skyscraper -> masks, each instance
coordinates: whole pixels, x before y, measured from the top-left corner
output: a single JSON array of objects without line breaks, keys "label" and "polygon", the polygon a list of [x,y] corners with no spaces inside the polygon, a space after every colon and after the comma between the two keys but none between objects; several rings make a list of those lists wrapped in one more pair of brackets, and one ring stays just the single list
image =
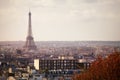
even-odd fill
[{"label": "skyscraper", "polygon": [[28,34],[26,38],[26,42],[24,48],[26,51],[35,50],[38,48],[36,47],[32,33],[32,29],[31,20],[31,12],[29,12],[28,16],[29,14],[28,25]]}]

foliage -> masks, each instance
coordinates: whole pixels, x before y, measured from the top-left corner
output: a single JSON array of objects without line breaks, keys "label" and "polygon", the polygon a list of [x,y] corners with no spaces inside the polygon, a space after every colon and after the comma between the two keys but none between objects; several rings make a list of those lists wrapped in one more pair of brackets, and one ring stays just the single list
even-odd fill
[{"label": "foliage", "polygon": [[102,58],[100,57],[94,62],[93,62],[91,66],[88,70],[88,71],[85,72],[74,76],[73,79],[74,80],[120,80],[120,52],[116,52],[110,55],[106,58]]}]

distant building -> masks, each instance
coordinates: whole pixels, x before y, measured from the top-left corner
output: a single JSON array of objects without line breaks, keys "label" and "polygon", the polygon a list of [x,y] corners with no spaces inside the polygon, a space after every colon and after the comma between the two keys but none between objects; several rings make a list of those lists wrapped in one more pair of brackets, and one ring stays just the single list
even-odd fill
[{"label": "distant building", "polygon": [[39,70],[39,59],[34,59],[34,66],[36,70]]},{"label": "distant building", "polygon": [[78,68],[81,69],[88,69],[90,66],[92,64],[85,59],[79,59],[77,63],[76,63]]},{"label": "distant building", "polygon": [[25,51],[29,51],[27,52],[32,51],[33,51],[37,49],[36,45],[35,44],[34,39],[32,35],[32,31],[31,18],[31,12],[29,12],[29,21],[28,25],[29,23],[28,28],[28,34],[26,40],[25,46],[24,47]]},{"label": "distant building", "polygon": [[12,73],[12,68],[9,68],[8,71],[10,73]]},{"label": "distant building", "polygon": [[59,69],[64,70],[70,70],[77,69],[76,65],[77,61],[76,59],[40,59],[40,69],[43,70],[47,70],[45,69],[52,70],[61,70]]},{"label": "distant building", "polygon": [[12,76],[8,77],[8,79],[6,80],[17,80],[13,77]]},{"label": "distant building", "polygon": [[75,59],[73,58],[75,57],[68,55],[69,56],[61,55],[57,57],[59,58],[57,59],[66,59],[70,60],[71,59]]}]

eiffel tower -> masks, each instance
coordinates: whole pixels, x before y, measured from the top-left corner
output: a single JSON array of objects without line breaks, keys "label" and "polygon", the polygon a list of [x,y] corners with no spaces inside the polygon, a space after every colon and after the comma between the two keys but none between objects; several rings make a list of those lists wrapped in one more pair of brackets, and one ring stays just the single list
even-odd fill
[{"label": "eiffel tower", "polygon": [[25,51],[27,51],[36,50],[37,48],[35,44],[34,39],[32,35],[32,31],[31,18],[31,12],[29,10],[29,15],[28,13],[29,17],[28,21],[29,19],[28,24],[28,34],[26,38],[26,42],[24,47]]}]

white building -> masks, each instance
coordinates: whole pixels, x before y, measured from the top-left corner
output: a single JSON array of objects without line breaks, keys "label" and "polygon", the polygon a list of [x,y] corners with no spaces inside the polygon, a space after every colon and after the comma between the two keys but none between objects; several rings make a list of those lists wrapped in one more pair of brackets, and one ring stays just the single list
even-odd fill
[{"label": "white building", "polygon": [[36,70],[39,70],[39,59],[34,59],[34,66]]}]

